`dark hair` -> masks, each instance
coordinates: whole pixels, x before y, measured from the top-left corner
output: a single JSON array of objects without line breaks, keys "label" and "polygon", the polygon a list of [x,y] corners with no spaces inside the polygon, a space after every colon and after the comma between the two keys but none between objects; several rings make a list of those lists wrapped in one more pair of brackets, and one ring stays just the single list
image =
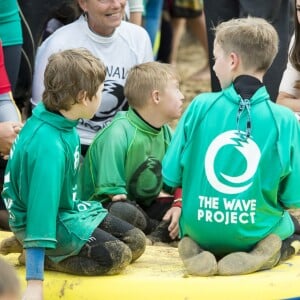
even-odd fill
[{"label": "dark hair", "polygon": [[[59,6],[55,6],[51,11],[48,16],[43,26],[43,30],[41,38],[42,39],[38,42],[40,43],[43,41],[52,34],[55,30],[64,25],[66,25],[74,21],[80,16],[81,12],[79,9],[78,5],[74,2],[69,2],[72,0],[69,0],[69,1],[61,3]],[[54,20],[58,21],[57,22],[57,27],[53,28],[49,27],[49,23]]]},{"label": "dark hair", "polygon": [[296,70],[300,72],[300,25],[298,21],[297,15],[296,0],[295,1],[295,10],[294,17],[295,35],[295,39],[293,43],[292,47],[289,54],[289,58],[291,63]]}]

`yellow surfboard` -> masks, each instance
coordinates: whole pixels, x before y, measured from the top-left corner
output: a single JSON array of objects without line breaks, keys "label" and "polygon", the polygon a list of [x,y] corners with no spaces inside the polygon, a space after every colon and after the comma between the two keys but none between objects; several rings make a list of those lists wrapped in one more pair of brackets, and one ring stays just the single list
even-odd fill
[{"label": "yellow surfboard", "polygon": [[[147,246],[145,253],[137,261],[132,264],[120,275],[90,277],[78,276],[46,271],[44,284],[45,288],[45,300],[51,299],[86,300],[100,299],[107,300],[196,300],[202,299],[207,300],[213,299],[244,300],[270,300],[300,297],[300,256],[297,256],[273,269],[242,276],[233,276],[193,277],[186,274],[176,248],[165,246]],[[17,254],[12,254],[2,257],[15,265],[24,289],[26,285],[25,278],[25,267],[18,265]],[[0,232],[0,240],[11,235],[11,233]]]}]

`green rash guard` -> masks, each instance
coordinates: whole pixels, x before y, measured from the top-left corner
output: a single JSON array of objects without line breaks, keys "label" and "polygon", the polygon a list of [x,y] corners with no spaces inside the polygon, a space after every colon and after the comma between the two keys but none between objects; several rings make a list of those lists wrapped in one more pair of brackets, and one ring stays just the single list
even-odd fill
[{"label": "green rash guard", "polygon": [[78,168],[80,157],[80,149],[79,138],[75,128],[78,121],[71,121],[61,115],[47,111],[42,103],[33,110],[33,116],[26,123],[16,140],[12,148],[5,175],[5,181],[3,195],[5,203],[10,215],[10,228],[23,243],[24,248],[40,247],[47,248],[46,253],[53,261],[58,262],[67,257],[77,254],[90,237],[92,233],[108,213],[99,202],[85,202],[77,200],[77,184]]},{"label": "green rash guard", "polygon": [[284,208],[300,207],[300,191],[299,187],[300,169],[300,136],[299,125],[293,113],[288,109],[271,102],[265,87],[259,88],[251,98],[250,112],[252,128],[250,138],[245,138],[245,130],[248,119],[248,114],[244,110],[237,125],[237,114],[240,101],[240,97],[232,85],[219,93],[208,93],[197,96],[192,102],[184,114],[177,127],[163,162],[163,175],[165,183],[173,187],[182,186],[183,192],[182,214],[180,220],[180,230],[181,236],[189,236],[201,246],[217,255],[224,255],[237,251],[249,251],[259,241],[271,233],[275,233],[284,239],[294,233],[294,227],[290,217]]},{"label": "green rash guard", "polygon": [[22,30],[20,18],[19,13],[19,9],[17,0],[4,0],[0,2],[0,39],[2,40],[3,46],[19,45],[23,43]]},{"label": "green rash guard", "polygon": [[158,195],[162,188],[161,162],[171,139],[171,133],[170,128],[166,125],[159,129],[155,129],[140,118],[131,107],[128,112],[119,112],[110,125],[98,134],[89,148],[80,171],[79,190],[80,197],[91,200],[96,199],[104,202],[109,201],[108,195],[127,194],[128,200],[134,200],[143,205],[149,206]]}]

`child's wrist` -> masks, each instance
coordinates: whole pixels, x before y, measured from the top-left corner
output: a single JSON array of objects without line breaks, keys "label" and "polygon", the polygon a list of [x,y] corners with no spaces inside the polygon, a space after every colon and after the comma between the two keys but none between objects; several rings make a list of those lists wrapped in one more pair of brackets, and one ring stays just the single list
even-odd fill
[{"label": "child's wrist", "polygon": [[26,280],[29,281],[35,281],[33,280],[39,281],[43,281],[44,277],[44,264],[45,252],[45,248],[39,247],[35,248],[27,248],[26,251]]},{"label": "child's wrist", "polygon": [[182,188],[176,188],[174,192],[174,199],[181,199],[182,201]]},{"label": "child's wrist", "polygon": [[182,208],[182,198],[178,198],[174,200],[172,204],[172,207],[177,207]]}]

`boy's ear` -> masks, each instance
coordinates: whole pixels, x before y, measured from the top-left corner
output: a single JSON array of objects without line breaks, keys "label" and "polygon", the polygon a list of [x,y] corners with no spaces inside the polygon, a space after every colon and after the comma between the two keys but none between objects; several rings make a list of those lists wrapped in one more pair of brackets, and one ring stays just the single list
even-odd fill
[{"label": "boy's ear", "polygon": [[158,90],[153,90],[151,95],[152,97],[152,99],[154,103],[158,103],[160,101],[159,92]]},{"label": "boy's ear", "polygon": [[77,98],[77,102],[79,103],[83,103],[81,104],[87,105],[87,99],[88,101],[87,92],[82,90],[78,93]]},{"label": "boy's ear", "polygon": [[240,58],[235,52],[231,52],[230,54],[231,64],[232,69],[236,69],[240,64]]}]

